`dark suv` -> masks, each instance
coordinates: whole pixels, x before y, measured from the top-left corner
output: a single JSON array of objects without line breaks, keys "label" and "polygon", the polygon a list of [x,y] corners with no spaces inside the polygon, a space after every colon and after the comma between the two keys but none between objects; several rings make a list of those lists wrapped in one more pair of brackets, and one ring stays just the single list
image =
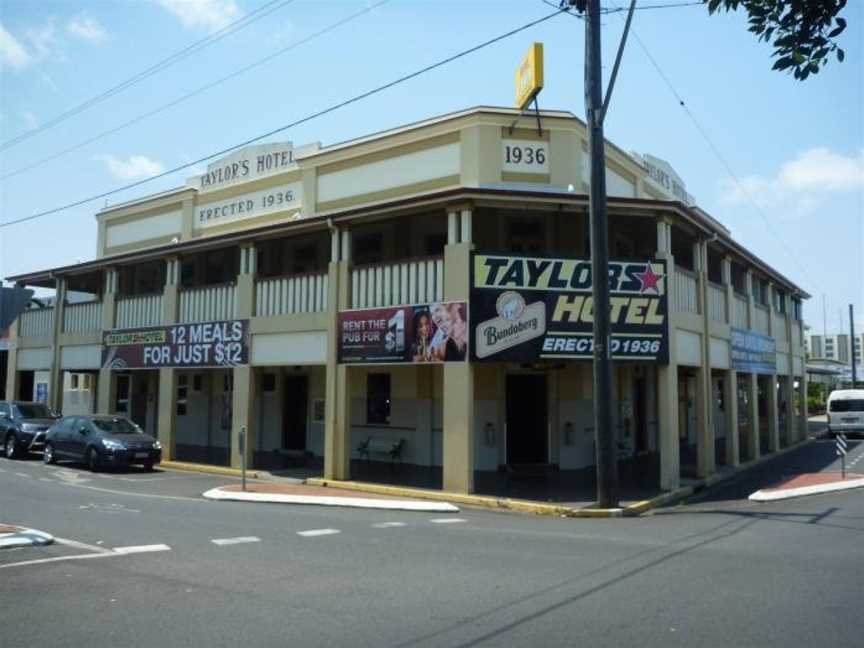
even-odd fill
[{"label": "dark suv", "polygon": [[162,446],[158,440],[144,433],[139,426],[123,417],[114,415],[83,415],[65,417],[51,428],[47,434],[43,456],[46,464],[51,464],[60,459],[67,459],[85,462],[92,472],[108,466],[127,467],[133,464],[142,464],[147,471],[152,470],[155,463],[161,462]]},{"label": "dark suv", "polygon": [[31,451],[43,449],[47,430],[56,422],[59,416],[44,404],[37,402],[9,401],[0,401],[0,442],[2,442],[3,454],[11,460],[25,455]]}]

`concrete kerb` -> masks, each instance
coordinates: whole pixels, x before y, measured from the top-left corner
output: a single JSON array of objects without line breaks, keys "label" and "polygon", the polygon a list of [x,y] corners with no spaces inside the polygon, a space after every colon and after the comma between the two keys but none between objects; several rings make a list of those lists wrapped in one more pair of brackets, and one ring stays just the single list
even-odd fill
[{"label": "concrete kerb", "polygon": [[[241,478],[242,472],[240,469],[212,465],[181,462],[171,460],[169,461],[163,461],[158,465],[162,468],[184,472],[191,472]],[[264,479],[272,477],[268,472],[257,470],[246,470],[246,477],[249,479]]]},{"label": "concrete kerb", "polygon": [[0,528],[7,532],[0,532],[0,549],[8,549],[32,546],[43,546],[52,544],[55,541],[53,536],[45,532],[29,528],[0,525]]},{"label": "concrete kerb", "polygon": [[421,489],[364,482],[332,480],[321,478],[309,478],[306,483],[314,486],[327,487],[386,495],[453,502],[464,506],[563,517],[600,518],[621,517],[629,514],[627,508],[604,509],[594,508],[575,508],[561,505],[525,500]]},{"label": "concrete kerb", "polygon": [[[646,500],[635,502],[625,507],[608,509],[596,508],[577,508],[534,501],[459,493],[363,482],[333,480],[322,478],[308,478],[303,482],[313,486],[326,487],[384,495],[450,502],[465,506],[518,512],[550,516],[580,518],[614,518],[638,516],[650,510],[670,505],[681,501],[708,487],[737,478],[746,470],[783,455],[813,441],[816,436],[795,443],[769,455],[765,455],[740,465],[733,471],[727,474],[716,473],[691,484]],[[172,461],[159,464],[168,469],[236,477],[240,477],[241,471],[237,469]],[[267,471],[247,471],[247,479],[274,479]]]},{"label": "concrete kerb", "polygon": [[860,478],[822,484],[789,488],[766,489],[757,491],[749,496],[749,501],[762,502],[768,502],[789,499],[811,495],[850,490],[864,488],[864,479]]}]

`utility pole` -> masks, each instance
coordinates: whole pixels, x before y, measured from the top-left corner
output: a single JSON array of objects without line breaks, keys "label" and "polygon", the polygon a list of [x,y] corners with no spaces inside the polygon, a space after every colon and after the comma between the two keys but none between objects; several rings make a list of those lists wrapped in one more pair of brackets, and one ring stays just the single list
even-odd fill
[{"label": "utility pole", "polygon": [[[856,389],[857,377],[855,354],[855,338],[854,315],[854,307],[851,303],[849,306],[850,334],[850,348],[852,371],[851,375],[852,383],[852,389]],[[862,357],[864,357],[864,346],[862,346]]]},{"label": "utility pole", "polygon": [[594,355],[593,366],[593,391],[596,447],[597,504],[600,508],[616,508],[619,504],[619,493],[616,446],[613,425],[612,361],[611,356],[610,305],[606,180],[605,167],[605,142],[603,126],[603,100],[601,66],[600,0],[576,1],[577,8],[584,8],[586,29],[585,48],[585,103],[590,161],[590,191],[589,195],[591,260],[592,264],[594,317],[593,328]]}]

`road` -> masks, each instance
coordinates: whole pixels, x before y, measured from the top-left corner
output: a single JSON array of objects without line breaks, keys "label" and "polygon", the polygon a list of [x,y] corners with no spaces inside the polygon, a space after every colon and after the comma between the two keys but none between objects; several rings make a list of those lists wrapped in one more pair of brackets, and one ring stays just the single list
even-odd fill
[{"label": "road", "polygon": [[[70,466],[48,467],[37,461],[0,461],[0,521],[35,526],[64,539],[65,544],[0,552],[3,648],[42,646],[520,646],[542,644],[553,646],[861,646],[860,614],[864,577],[864,490],[758,505],[740,499],[750,488],[804,464],[830,468],[830,442],[817,440],[732,483],[700,495],[691,502],[633,519],[591,520],[558,519],[471,509],[450,516],[424,514],[204,501],[199,494],[230,479],[174,472],[90,474]],[[850,460],[864,455],[864,443],[851,448]]]}]

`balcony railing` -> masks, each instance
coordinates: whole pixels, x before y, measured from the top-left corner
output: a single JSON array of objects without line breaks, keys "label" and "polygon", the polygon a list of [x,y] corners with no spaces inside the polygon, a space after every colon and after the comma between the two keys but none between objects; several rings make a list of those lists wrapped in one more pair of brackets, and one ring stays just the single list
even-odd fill
[{"label": "balcony railing", "polygon": [[232,319],[236,316],[235,305],[235,295],[236,289],[233,284],[223,284],[198,288],[190,288],[181,290],[179,294],[179,322],[189,322]]},{"label": "balcony railing", "polygon": [[676,266],[674,275],[672,297],[674,311],[681,312],[699,313],[698,286],[697,275],[693,272]]},{"label": "balcony railing", "polygon": [[327,273],[317,273],[296,276],[261,279],[257,281],[255,290],[256,302],[255,312],[256,316],[263,316],[324,311],[327,307],[328,277]]},{"label": "balcony railing", "polygon": [[443,300],[444,289],[444,262],[441,257],[412,260],[400,263],[363,266],[352,269],[351,281],[352,307],[361,308],[405,304],[423,303]]},{"label": "balcony railing", "polygon": [[727,322],[726,305],[726,289],[722,286],[709,282],[707,285],[707,298],[709,318],[714,321],[725,323]]},{"label": "balcony railing", "polygon": [[748,301],[747,299],[736,294],[734,295],[733,306],[734,315],[732,324],[736,327],[744,329],[749,329],[748,314]]},{"label": "balcony railing", "polygon": [[65,304],[64,312],[63,333],[73,333],[96,332],[101,331],[102,303],[98,301],[91,301],[93,302]]},{"label": "balcony railing", "polygon": [[53,335],[54,317],[54,308],[37,309],[27,310],[21,313],[19,327],[19,335],[22,337],[50,337]]},{"label": "balcony railing", "polygon": [[163,298],[161,294],[148,295],[117,298],[116,325],[119,328],[128,328],[158,325],[162,320],[162,310]]},{"label": "balcony railing", "polygon": [[759,332],[765,335],[769,335],[769,322],[770,314],[768,308],[758,304],[755,307],[755,316],[754,329]]}]

